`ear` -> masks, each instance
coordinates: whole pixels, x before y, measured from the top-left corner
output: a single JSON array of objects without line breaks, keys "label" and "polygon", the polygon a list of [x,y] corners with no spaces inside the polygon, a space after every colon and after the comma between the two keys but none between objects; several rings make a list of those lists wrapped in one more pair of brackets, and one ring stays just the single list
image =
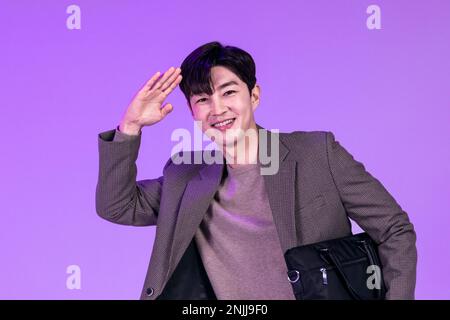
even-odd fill
[{"label": "ear", "polygon": [[256,83],[254,87],[252,90],[251,96],[252,110],[254,111],[257,107],[259,105],[260,99],[260,92],[261,90],[259,85],[257,84]]}]

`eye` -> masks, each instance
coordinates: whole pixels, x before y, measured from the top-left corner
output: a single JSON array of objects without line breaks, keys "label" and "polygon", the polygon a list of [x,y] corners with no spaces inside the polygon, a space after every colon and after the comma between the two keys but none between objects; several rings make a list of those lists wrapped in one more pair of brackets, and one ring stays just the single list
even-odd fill
[{"label": "eye", "polygon": [[198,102],[195,103],[203,102],[201,101],[206,99],[207,98],[202,98],[196,101]]},{"label": "eye", "polygon": [[237,91],[231,90],[228,91],[224,93],[226,94],[228,93],[232,92],[230,93],[234,93]]}]

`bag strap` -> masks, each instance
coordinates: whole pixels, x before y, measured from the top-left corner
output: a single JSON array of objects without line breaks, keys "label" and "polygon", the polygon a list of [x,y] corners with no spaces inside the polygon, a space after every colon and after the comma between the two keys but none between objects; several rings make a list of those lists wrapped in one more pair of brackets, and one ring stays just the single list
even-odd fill
[{"label": "bag strap", "polygon": [[[375,260],[377,255],[376,254],[374,251],[373,247],[365,240],[360,240],[362,241],[358,241],[364,248],[369,260],[369,263],[372,265],[378,265]],[[375,289],[376,299],[381,299],[381,289],[377,289],[376,291]],[[381,281],[381,279],[379,279],[377,280]]]},{"label": "bag strap", "polygon": [[363,300],[352,286],[349,281],[343,270],[342,266],[340,262],[334,254],[332,250],[327,248],[325,249],[321,249],[321,253],[322,252],[326,253],[337,269],[339,274],[343,280],[345,284],[347,289],[352,297],[356,300]]}]

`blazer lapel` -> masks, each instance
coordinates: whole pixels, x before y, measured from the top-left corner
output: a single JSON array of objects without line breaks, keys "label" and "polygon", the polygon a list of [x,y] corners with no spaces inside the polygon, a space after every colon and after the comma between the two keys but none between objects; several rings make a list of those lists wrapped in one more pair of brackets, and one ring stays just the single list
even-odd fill
[{"label": "blazer lapel", "polygon": [[178,262],[182,255],[194,236],[220,184],[224,168],[224,164],[212,163],[214,164],[203,164],[203,168],[200,169],[198,174],[192,179],[188,183],[182,198],[176,222],[172,247],[170,253],[168,274],[172,271]]},{"label": "blazer lapel", "polygon": [[263,175],[267,194],[274,221],[278,234],[283,254],[287,250],[297,245],[296,227],[295,218],[295,188],[296,168],[297,162],[294,160],[289,160],[287,157],[289,150],[280,138],[280,134],[269,131],[257,124],[258,129],[265,131],[267,137],[266,141],[259,140],[259,148],[262,143],[267,143],[267,154],[273,157],[277,156],[277,152],[271,144],[272,138],[278,139],[279,143],[278,157],[279,163],[278,173],[269,175]]}]

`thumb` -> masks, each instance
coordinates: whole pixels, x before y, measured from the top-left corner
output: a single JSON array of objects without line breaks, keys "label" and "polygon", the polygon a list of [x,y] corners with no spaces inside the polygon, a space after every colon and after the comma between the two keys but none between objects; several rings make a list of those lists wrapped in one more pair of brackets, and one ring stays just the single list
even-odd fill
[{"label": "thumb", "polygon": [[164,117],[173,110],[173,105],[172,107],[171,103],[166,103],[161,110],[161,112],[163,116]]}]

